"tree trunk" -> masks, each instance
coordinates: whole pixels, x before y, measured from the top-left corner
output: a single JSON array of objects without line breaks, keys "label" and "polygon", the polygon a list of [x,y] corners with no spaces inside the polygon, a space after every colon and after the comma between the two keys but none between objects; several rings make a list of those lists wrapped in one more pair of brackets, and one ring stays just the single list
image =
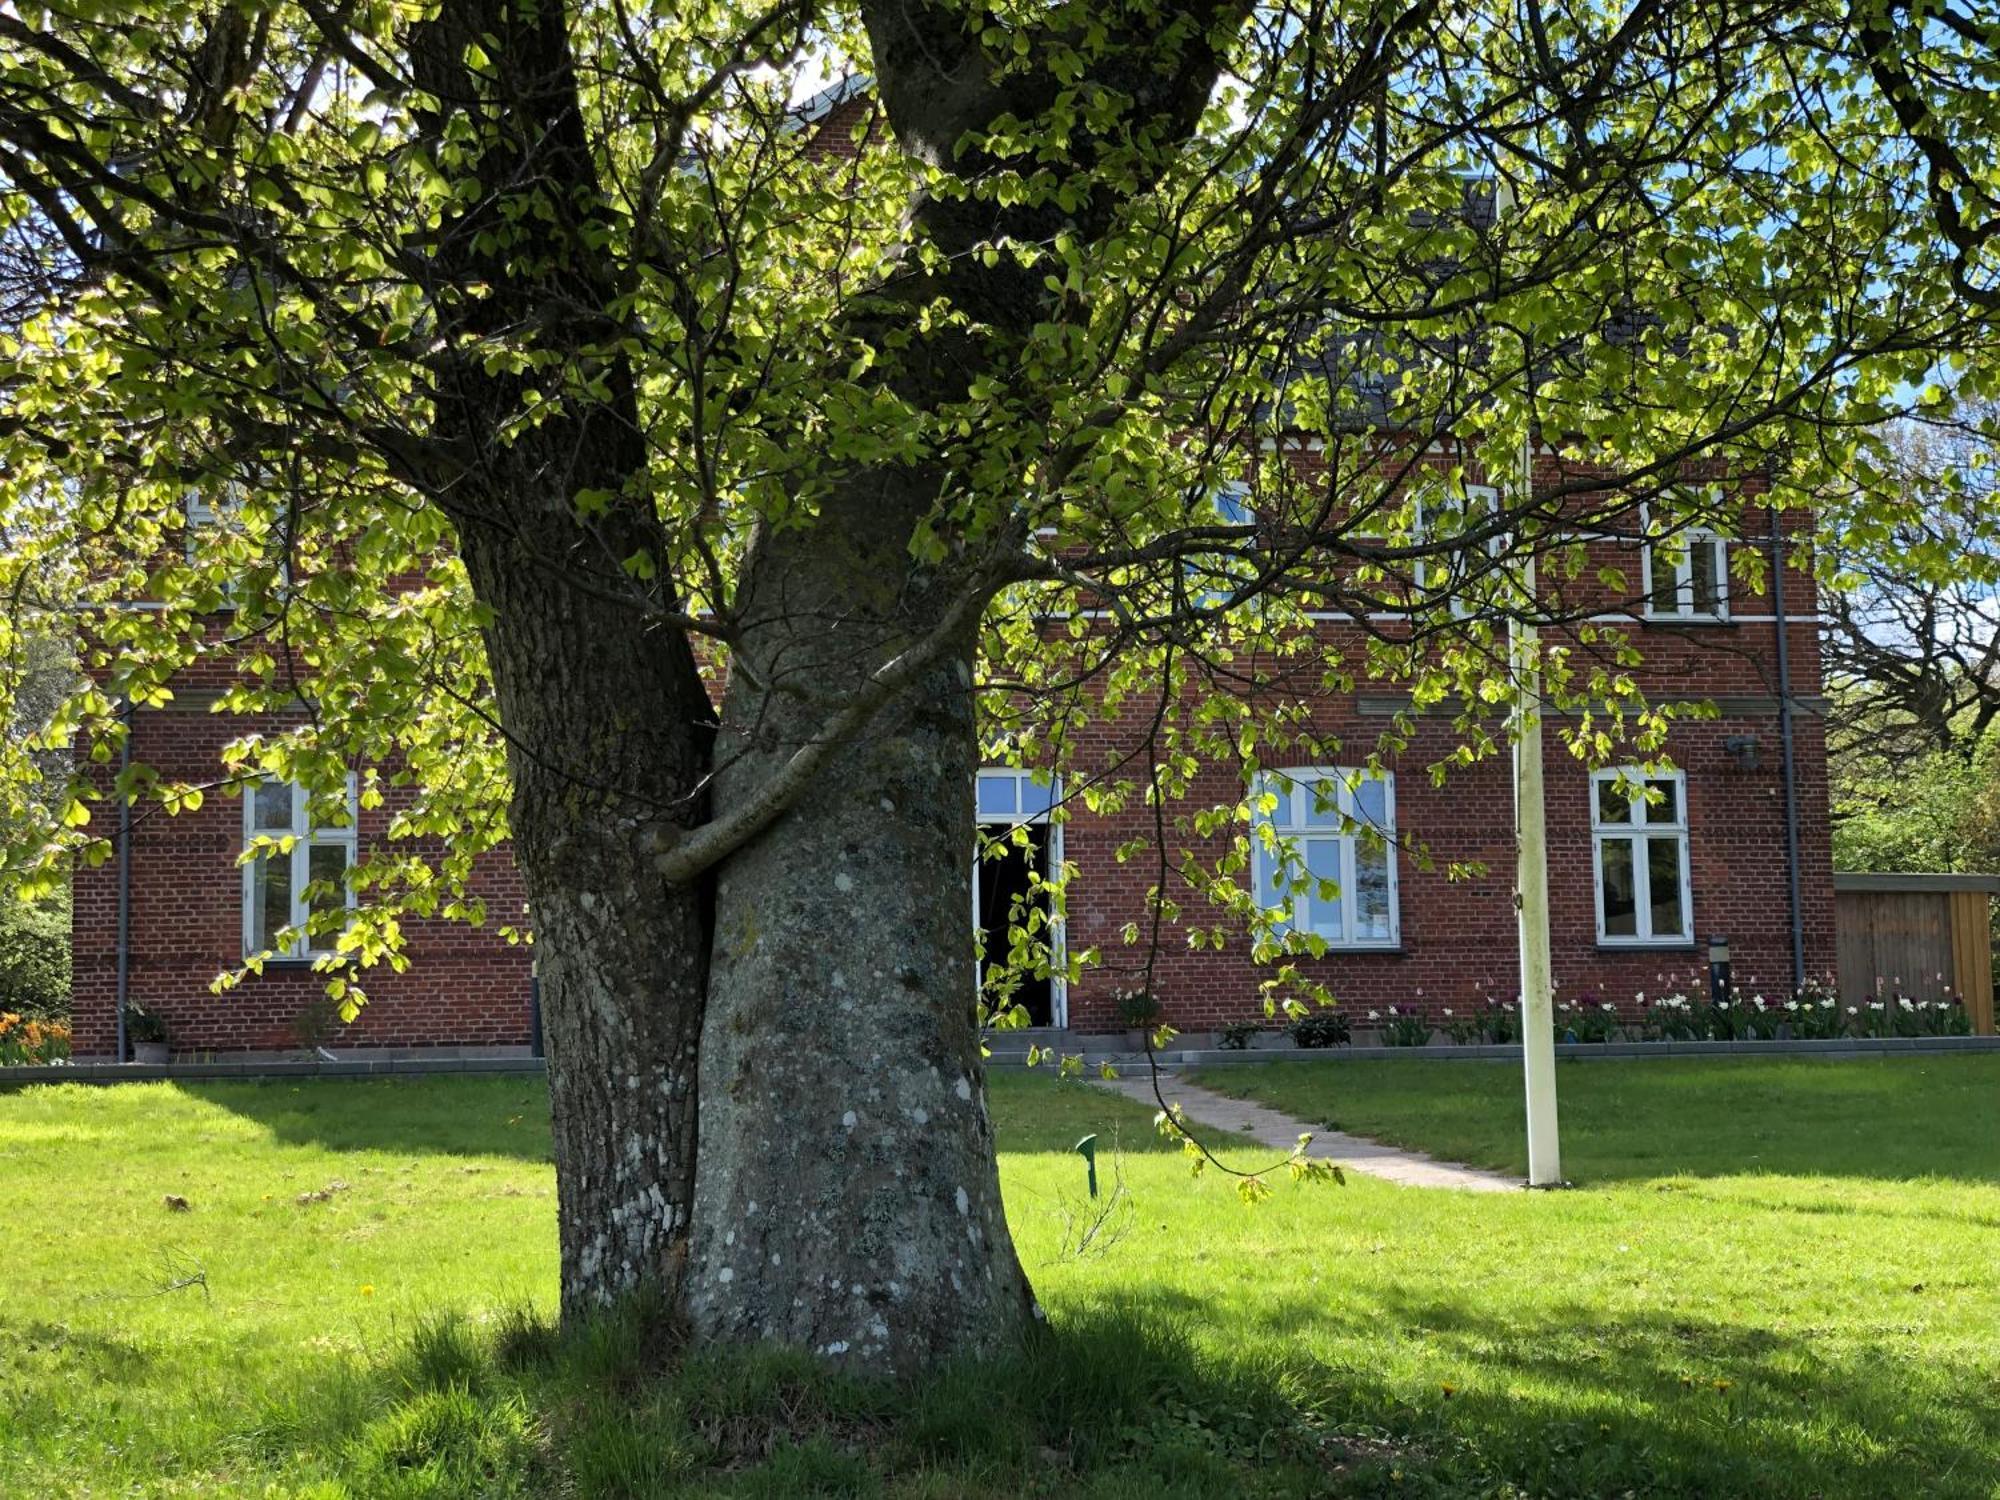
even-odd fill
[{"label": "tree trunk", "polygon": [[575,574],[538,565],[531,552],[551,557],[568,519],[557,514],[541,524],[550,536],[462,524],[462,548],[478,597],[494,611],[485,639],[511,758],[513,849],[527,886],[540,976],[559,1204],[562,1308],[566,1321],[650,1286],[671,1304],[684,1266],[696,1160],[696,1068],[710,926],[706,886],[672,887],[653,868],[659,824],[699,822],[711,729],[709,706],[682,635],[638,629],[633,606],[572,585]]},{"label": "tree trunk", "polygon": [[[1035,1309],[1003,1215],[976,1025],[970,899],[977,751],[969,689],[973,643],[967,636],[832,759],[804,798],[721,866],[702,1053],[700,1153],[688,1311],[697,1335],[724,1342],[782,1342],[866,1370],[910,1372],[962,1352],[997,1352],[1017,1343]],[[913,571],[907,541],[925,489],[920,475],[875,471],[847,480],[811,526],[766,534],[745,571],[743,634],[717,749],[717,806],[757,787],[874,668],[937,625],[946,585]]]}]

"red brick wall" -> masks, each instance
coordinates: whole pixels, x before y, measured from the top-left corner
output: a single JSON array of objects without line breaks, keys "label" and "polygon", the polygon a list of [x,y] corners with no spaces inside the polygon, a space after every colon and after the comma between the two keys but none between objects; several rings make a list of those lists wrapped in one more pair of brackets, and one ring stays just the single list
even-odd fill
[{"label": "red brick wall", "polygon": [[[166,1019],[174,1051],[290,1050],[301,1046],[300,1018],[324,1000],[325,977],[303,962],[273,963],[225,994],[212,993],[211,982],[241,959],[243,808],[240,798],[211,793],[198,811],[169,818],[150,808],[136,818],[132,843],[130,997]],[[519,1045],[529,1041],[530,948],[505,944],[496,928],[521,925],[524,895],[510,859],[487,859],[476,882],[488,910],[486,927],[412,918],[404,923],[411,965],[400,975],[381,965],[356,975],[370,998],[353,1025],[334,1023],[322,1040],[332,1047]],[[75,875],[73,920],[75,1052],[80,1056],[110,1056],[115,1049],[118,862],[115,858]],[[192,702],[134,714],[133,757],[171,778],[205,783],[218,777],[222,744],[255,724],[214,714]],[[381,841],[398,802],[392,791],[386,807],[361,811],[357,843],[364,859],[371,841]],[[98,816],[116,817],[107,804]]]},{"label": "red brick wall", "polygon": [[[1629,1011],[1639,990],[1652,994],[1703,967],[1708,935],[1726,933],[1744,986],[1784,992],[1790,972],[1779,729],[1765,681],[1773,636],[1755,600],[1739,601],[1738,622],[1685,633],[1689,644],[1649,629],[1647,679],[1658,689],[1737,699],[1738,713],[1673,728],[1667,751],[1686,774],[1695,946],[1639,952],[1599,949],[1595,940],[1587,770],[1562,746],[1559,720],[1548,729],[1546,765],[1554,959],[1562,997],[1606,999]],[[1355,1011],[1392,1004],[1436,1010],[1516,993],[1509,773],[1505,756],[1455,771],[1437,787],[1423,769],[1457,742],[1447,718],[1430,717],[1397,762],[1397,833],[1428,848],[1433,868],[1398,854],[1400,952],[1333,954],[1304,966]],[[321,995],[322,979],[304,966],[278,965],[219,996],[209,982],[240,955],[242,807],[239,799],[212,794],[197,813],[141,818],[134,834],[131,995],[167,1018],[177,1049],[224,1051],[298,1046],[297,1020]],[[412,966],[400,976],[379,968],[362,976],[372,998],[357,1021],[328,1040],[335,1046],[517,1044],[527,1041],[528,950],[501,942],[492,927],[519,920],[523,893],[510,863],[494,857],[482,873],[489,928],[414,920],[407,925]],[[1113,850],[1152,827],[1142,807],[1098,819],[1078,808],[1065,829],[1065,855],[1080,868],[1069,902],[1071,948],[1101,947],[1105,960],[1070,995],[1070,1024],[1083,1031],[1122,1030],[1112,991],[1137,983],[1141,951],[1120,943],[1122,926],[1143,917],[1152,862],[1117,863]],[[1258,984],[1265,974],[1239,937],[1221,952],[1189,951],[1183,932],[1169,928],[1153,971],[1168,1019],[1197,1030],[1261,1015]],[[78,1054],[108,1054],[114,1042],[116,860],[76,876],[75,1009]],[[1809,973],[1833,973],[1834,935],[1824,750],[1819,719],[1807,712],[1796,717],[1804,925]],[[246,725],[191,707],[138,713],[134,754],[170,778],[213,778],[221,743]],[[1314,725],[1363,755],[1385,722],[1342,698],[1317,705]],[[1112,763],[1133,748],[1129,725],[1098,724],[1078,748],[1076,772]],[[1812,625],[1794,624],[1795,693],[1810,695],[1819,687]],[[1199,778],[1186,807],[1235,800],[1234,770],[1216,765]],[[1738,734],[1757,738],[1759,766],[1745,770],[1722,744]],[[391,808],[362,812],[360,846],[380,837]],[[1444,873],[1451,864],[1484,863],[1485,874],[1455,882]],[[1191,904],[1187,919],[1207,926],[1213,914]],[[1329,643],[1352,626],[1325,625]]]},{"label": "red brick wall", "polygon": [[[1792,968],[1775,627],[1771,597],[1732,580],[1728,622],[1626,625],[1644,657],[1635,675],[1652,701],[1713,700],[1726,711],[1717,719],[1677,723],[1664,752],[1686,775],[1694,944],[1636,950],[1597,944],[1588,770],[1563,743],[1560,717],[1544,728],[1553,959],[1559,999],[1608,1001],[1635,1017],[1638,994],[1705,987],[1709,936],[1728,937],[1737,983],[1775,998],[1790,993]],[[1426,769],[1460,741],[1446,713],[1421,719],[1414,741],[1395,759],[1397,835],[1427,849],[1431,868],[1398,853],[1399,952],[1341,952],[1300,964],[1354,1015],[1392,1004],[1431,1013],[1518,994],[1518,950],[1513,912],[1512,775],[1506,754],[1454,771],[1436,787]],[[1125,923],[1141,919],[1158,866],[1150,857],[1121,867],[1113,851],[1153,830],[1151,814],[1138,806],[1102,820],[1079,811],[1065,829],[1065,855],[1080,871],[1069,895],[1068,943],[1073,950],[1100,948],[1104,962],[1070,994],[1069,1024],[1083,1031],[1122,1030],[1114,994],[1145,982],[1145,952],[1120,941]],[[1822,689],[1812,580],[1788,570],[1785,585],[1791,695],[1809,706],[1794,715],[1803,946],[1808,977],[1836,980],[1832,867],[1823,723],[1812,708]],[[1239,935],[1222,952],[1190,949],[1183,929],[1167,928],[1149,976],[1167,1020],[1187,1030],[1262,1018],[1258,985],[1271,971],[1251,960]],[[1363,684],[1354,697],[1315,702],[1311,728],[1343,745],[1339,764],[1361,764],[1388,720],[1357,712],[1357,700],[1396,698],[1395,684]],[[1084,772],[1130,761],[1142,705],[1120,726],[1092,726],[1073,764]],[[1187,808],[1233,802],[1240,793],[1232,767],[1207,769],[1187,798]],[[1640,553],[1631,544],[1596,542],[1584,578],[1600,567],[1621,567],[1636,588]],[[1352,666],[1360,661],[1360,633],[1351,622],[1329,621],[1320,636]],[[1218,914],[1169,879],[1189,926],[1213,927]],[[1755,737],[1757,766],[1746,770],[1723,744],[1736,736]],[[1168,844],[1216,857],[1223,844],[1179,835]],[[1450,865],[1484,863],[1485,874],[1453,882]],[[1753,546],[1767,520],[1752,512],[1743,527]],[[1546,644],[1575,644],[1574,632],[1547,630]]]},{"label": "red brick wall", "polygon": [[[1642,951],[1597,946],[1587,770],[1562,747],[1551,725],[1545,757],[1552,944],[1559,999],[1610,1001],[1632,1015],[1638,991],[1657,996],[1668,985],[1704,986],[1708,936],[1726,934],[1739,983],[1777,997],[1790,990],[1791,960],[1778,728],[1774,716],[1740,716],[1675,728],[1668,751],[1686,776],[1694,944]],[[1354,1018],[1370,1007],[1466,1008],[1489,995],[1508,1000],[1518,993],[1509,761],[1502,757],[1456,771],[1438,788],[1421,768],[1453,742],[1448,724],[1428,725],[1397,763],[1397,834],[1427,847],[1432,868],[1398,853],[1400,951],[1333,953],[1300,966],[1329,987]],[[1070,1024],[1084,1032],[1123,1029],[1112,993],[1138,984],[1145,951],[1120,942],[1123,924],[1142,917],[1156,867],[1149,859],[1119,866],[1112,855],[1118,845],[1149,832],[1149,815],[1136,808],[1113,818],[1075,817],[1065,828],[1065,854],[1080,870],[1069,897],[1068,940],[1073,948],[1101,947],[1105,961],[1070,996]],[[1152,973],[1166,1019],[1185,1029],[1206,1029],[1262,1015],[1258,986],[1269,970],[1251,961],[1240,937],[1222,952],[1190,950],[1181,931],[1169,927]],[[1832,976],[1835,948],[1823,746],[1817,718],[1798,720],[1802,913],[1808,974]],[[1237,782],[1225,768],[1203,774],[1191,797],[1196,804],[1232,800]],[[1747,771],[1721,745],[1738,733],[1758,737],[1761,764]],[[1486,874],[1454,882],[1445,873],[1450,864],[1484,862]],[[1214,913],[1188,902],[1188,921],[1210,926]],[[1353,742],[1373,737],[1362,725]]]}]

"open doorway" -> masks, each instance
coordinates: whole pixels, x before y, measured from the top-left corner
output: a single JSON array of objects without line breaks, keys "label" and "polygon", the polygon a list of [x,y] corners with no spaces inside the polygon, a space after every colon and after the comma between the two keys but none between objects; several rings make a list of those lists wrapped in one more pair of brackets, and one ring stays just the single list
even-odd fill
[{"label": "open doorway", "polygon": [[[1066,992],[1059,972],[1064,959],[1062,924],[1050,914],[1048,891],[1036,888],[1034,877],[1055,880],[1061,865],[1061,826],[1050,820],[1050,807],[1061,798],[1056,786],[1037,786],[1028,772],[993,770],[979,773],[977,812],[983,838],[975,861],[972,900],[979,945],[978,982],[984,991],[990,974],[997,976],[1013,946],[1014,926],[1021,915],[1039,908],[1043,924],[1037,936],[1048,944],[1051,974],[1026,972],[1011,976],[1011,995],[987,994],[989,1004],[1005,1000],[1025,1008],[1030,1026],[1045,1027],[1066,1025]],[[1017,827],[1023,839],[1001,836]]]}]

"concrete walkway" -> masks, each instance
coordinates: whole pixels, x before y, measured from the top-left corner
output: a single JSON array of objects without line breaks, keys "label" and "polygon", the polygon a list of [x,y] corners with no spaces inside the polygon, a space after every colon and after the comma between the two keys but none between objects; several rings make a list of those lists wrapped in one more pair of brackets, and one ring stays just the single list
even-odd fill
[{"label": "concrete walkway", "polygon": [[[1303,1132],[1314,1135],[1306,1154],[1312,1158],[1334,1160],[1344,1168],[1404,1185],[1482,1191],[1505,1191],[1523,1188],[1523,1179],[1459,1164],[1440,1162],[1424,1154],[1334,1130],[1321,1130],[1266,1106],[1222,1095],[1162,1072],[1159,1089],[1169,1103],[1180,1105],[1188,1120],[1281,1151],[1290,1151]],[[1100,1085],[1157,1111],[1158,1107],[1150,1077],[1142,1067]]]}]

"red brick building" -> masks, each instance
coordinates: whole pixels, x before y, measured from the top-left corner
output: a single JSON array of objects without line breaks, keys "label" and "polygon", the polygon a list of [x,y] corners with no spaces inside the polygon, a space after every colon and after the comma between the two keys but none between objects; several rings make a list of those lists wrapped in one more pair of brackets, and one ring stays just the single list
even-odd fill
[{"label": "red brick building", "polygon": [[[1641,602],[1605,599],[1587,623],[1630,633],[1644,654],[1640,680],[1652,700],[1707,700],[1718,716],[1675,724],[1665,748],[1676,769],[1657,780],[1658,799],[1633,801],[1571,755],[1553,724],[1545,752],[1553,945],[1559,997],[1615,1003],[1622,1011],[1703,967],[1709,937],[1727,935],[1740,981],[1781,995],[1795,976],[1833,977],[1834,919],[1816,607],[1809,578],[1785,568],[1783,604],[1728,570],[1728,548],[1769,549],[1766,513],[1750,509],[1736,541],[1696,536],[1683,551],[1608,537],[1591,541],[1592,563],[1652,581]],[[125,859],[78,871],[74,892],[74,1018],[79,1056],[113,1054],[119,993],[165,1018],[176,1053],[415,1047],[522,1048],[530,1043],[531,949],[505,941],[497,929],[524,920],[521,885],[505,856],[489,857],[477,877],[489,925],[409,920],[407,972],[367,971],[368,1003],[350,1026],[332,1016],[310,954],[295,947],[224,993],[212,983],[301,915],[307,881],[335,875],[383,841],[396,802],[316,826],[300,795],[271,784],[240,797],[212,796],[194,813],[136,817]],[[1291,766],[1278,782],[1279,822],[1312,873],[1338,883],[1339,893],[1280,890],[1263,856],[1245,876],[1263,905],[1289,905],[1293,923],[1327,940],[1326,956],[1303,963],[1355,1016],[1391,1004],[1437,1012],[1517,992],[1510,769],[1504,753],[1455,770],[1440,786],[1425,771],[1457,742],[1450,712],[1431,712],[1380,781],[1352,776],[1353,765]],[[1099,817],[1074,804],[1050,818],[1066,788],[998,767],[980,776],[977,813],[983,823],[1027,823],[1031,848],[982,861],[968,897],[975,915],[997,912],[1024,883],[1027,861],[1075,866],[1060,943],[1104,956],[1075,986],[1029,984],[1021,997],[1035,1020],[1089,1034],[1127,1029],[1116,996],[1136,983],[1137,951],[1120,941],[1126,924],[1144,920],[1152,865],[1120,863],[1115,852],[1152,826],[1142,806]],[[1259,984],[1269,973],[1241,940],[1197,950],[1170,928],[1150,966],[1152,990],[1168,1020],[1191,1032],[1263,1016]],[[259,725],[208,711],[230,668],[216,656],[164,706],[132,714],[133,755],[171,780],[213,781],[224,741]],[[1409,699],[1392,684],[1312,699],[1313,730],[1354,747],[1357,762]],[[1069,784],[1131,750],[1130,727],[1104,721],[1076,745]],[[1242,796],[1235,767],[1218,763],[1198,777],[1187,806],[1232,804]],[[241,864],[238,857],[258,836],[297,838],[288,855]],[[1329,614],[1315,625],[1328,646],[1353,646],[1358,622]],[[1217,915],[1204,907],[1187,918],[1208,927]]]}]

